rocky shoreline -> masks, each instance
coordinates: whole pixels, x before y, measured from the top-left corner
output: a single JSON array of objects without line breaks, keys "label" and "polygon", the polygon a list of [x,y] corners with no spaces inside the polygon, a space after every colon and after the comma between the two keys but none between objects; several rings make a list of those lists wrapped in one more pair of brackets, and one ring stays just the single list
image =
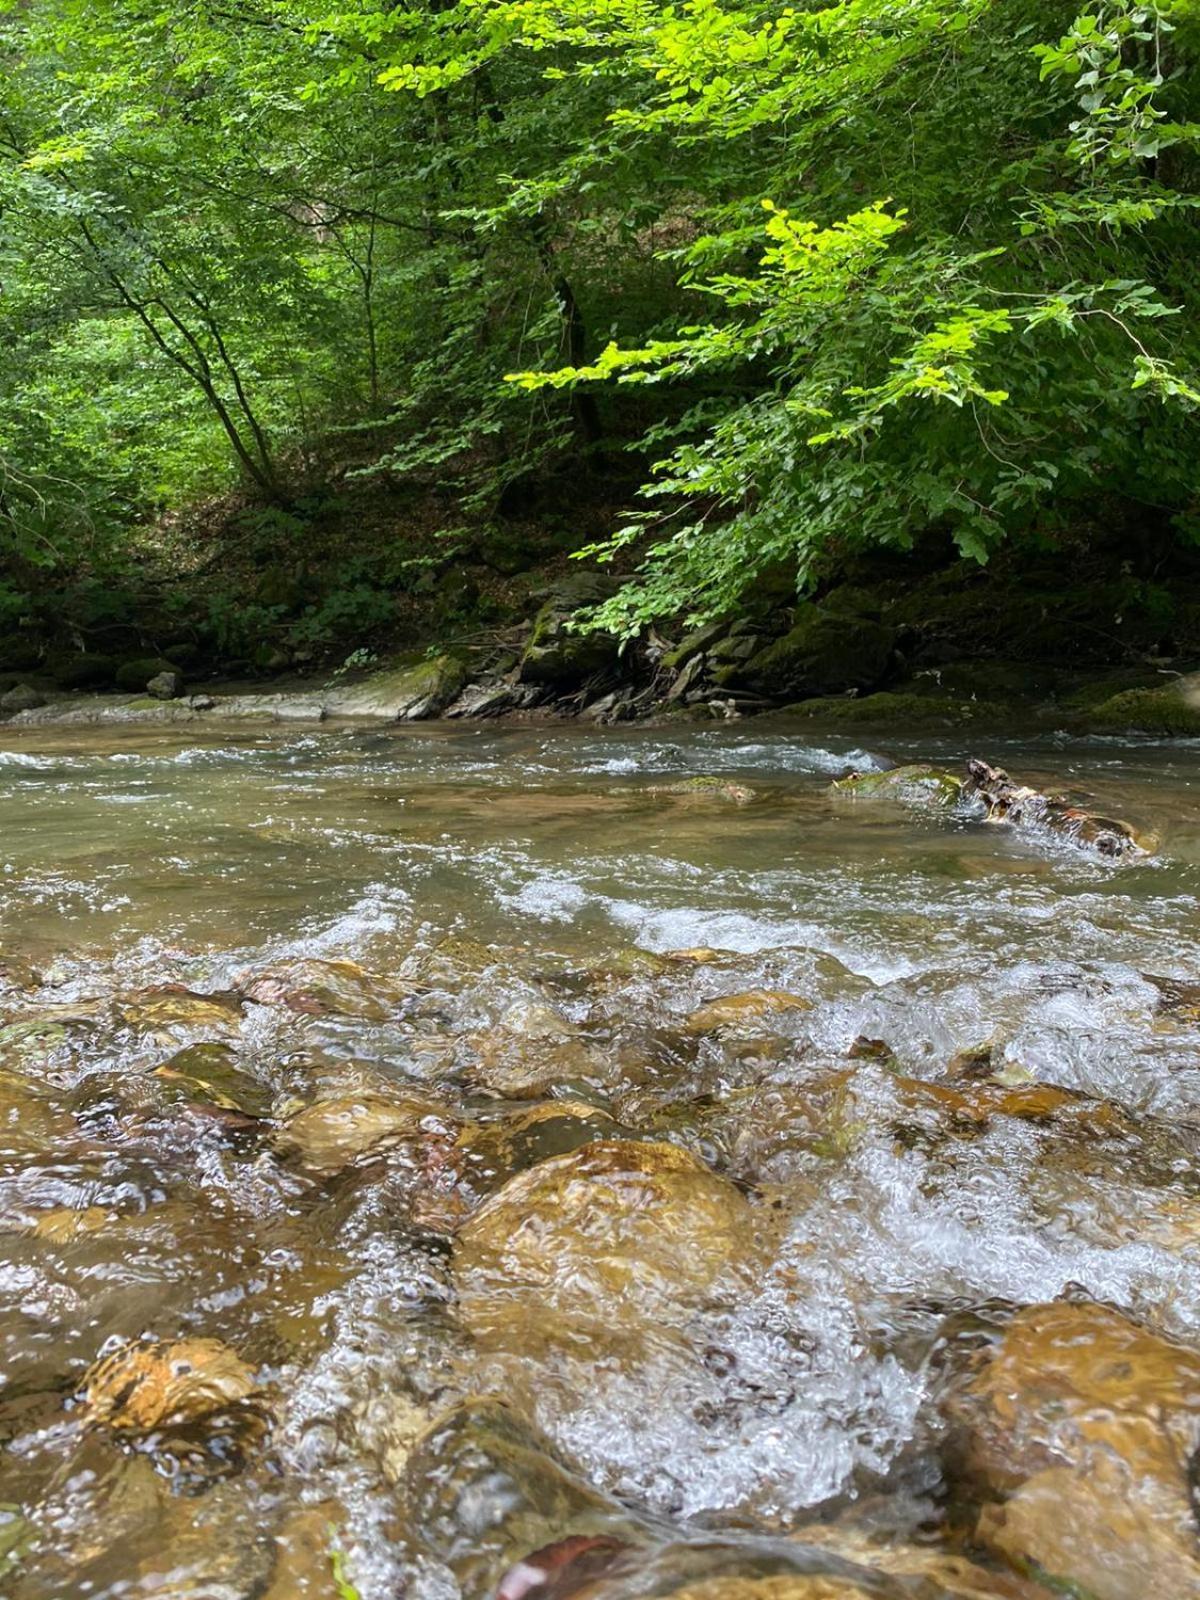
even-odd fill
[{"label": "rocky shoreline", "polygon": [[1166,675],[1116,688],[1111,674],[1089,680],[1073,674],[1057,692],[985,698],[930,680],[895,690],[815,696],[796,701],[767,696],[743,697],[701,684],[683,695],[660,677],[615,679],[609,673],[568,692],[527,682],[518,671],[475,668],[460,656],[447,653],[416,662],[404,661],[362,674],[353,681],[301,681],[269,688],[216,684],[163,697],[151,693],[65,692],[23,684],[0,697],[0,726],[19,728],[72,725],[197,723],[224,720],[276,723],[364,720],[383,723],[449,719],[583,720],[594,724],[726,720],[772,712],[813,730],[893,733],[1013,725],[1085,735],[1139,735],[1156,738],[1200,738],[1200,671]]},{"label": "rocky shoreline", "polygon": [[1029,659],[965,653],[965,646],[893,621],[871,592],[842,587],[820,603],[806,601],[709,623],[669,639],[654,631],[626,647],[609,635],[581,632],[577,614],[603,597],[610,587],[585,574],[572,576],[543,591],[537,614],[511,627],[465,638],[453,635],[383,661],[364,651],[322,677],[294,673],[267,683],[207,681],[200,667],[189,668],[186,651],[98,665],[84,655],[48,670],[0,674],[0,717],[15,724],[172,723],[219,717],[271,721],[475,719],[513,716],[611,723],[645,720],[719,721],[773,711],[819,728],[891,731],[1015,723],[1082,734],[1200,737],[1200,657],[1147,650],[1120,663],[1071,657]]}]

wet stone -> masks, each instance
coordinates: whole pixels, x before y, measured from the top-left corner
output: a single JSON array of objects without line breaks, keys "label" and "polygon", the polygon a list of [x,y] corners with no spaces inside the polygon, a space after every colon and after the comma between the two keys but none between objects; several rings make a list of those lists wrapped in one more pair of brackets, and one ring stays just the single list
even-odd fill
[{"label": "wet stone", "polygon": [[214,1339],[185,1339],[173,1343],[157,1342],[125,1345],[95,1363],[83,1379],[82,1390],[87,1421],[116,1432],[147,1433],[162,1426],[182,1422],[194,1422],[250,1396],[256,1389],[255,1371],[223,1343]]},{"label": "wet stone", "polygon": [[117,1004],[117,1017],[126,1027],[157,1039],[171,1041],[195,1032],[202,1032],[229,1037],[237,1035],[240,1025],[240,1004],[233,995],[206,995],[193,992],[180,985],[169,984],[148,989],[122,999]]},{"label": "wet stone", "polygon": [[800,1013],[812,1010],[813,1002],[807,998],[785,991],[758,989],[719,997],[707,1002],[688,1015],[685,1026],[688,1033],[701,1034],[743,1026],[755,1026],[765,1019],[780,1017],[788,1013]]},{"label": "wet stone", "polygon": [[90,1430],[148,1458],[154,1469],[176,1492],[191,1493],[239,1472],[263,1450],[271,1422],[266,1393],[258,1384],[254,1370],[219,1339],[193,1339],[126,1344],[96,1362],[83,1379],[81,1417]]},{"label": "wet stone", "polygon": [[737,1189],[691,1154],[669,1143],[601,1141],[543,1162],[513,1178],[462,1225],[455,1242],[453,1265],[457,1315],[476,1340],[490,1348],[529,1352],[555,1346],[592,1353],[653,1342],[722,1289],[734,1294],[761,1253],[752,1208]]},{"label": "wet stone", "polygon": [[239,992],[255,1004],[282,1007],[302,1015],[346,1017],[382,1022],[403,1014],[413,989],[370,972],[354,961],[307,958],[239,976]]},{"label": "wet stone", "polygon": [[193,1097],[219,1108],[257,1118],[269,1116],[273,1098],[270,1091],[249,1073],[237,1067],[234,1052],[229,1046],[219,1042],[206,1042],[187,1047],[156,1068],[153,1075],[167,1089],[181,1096]]},{"label": "wet stone", "polygon": [[415,1548],[447,1567],[464,1595],[496,1594],[503,1581],[512,1600],[520,1600],[520,1585],[513,1568],[531,1553],[570,1538],[602,1538],[625,1545],[647,1538],[637,1520],[574,1473],[544,1435],[501,1401],[470,1401],[441,1416],[415,1445],[401,1482],[407,1535]]},{"label": "wet stone", "polygon": [[1200,1593],[1200,1536],[1196,1522],[1194,1464],[1200,1449],[1200,1355],[1149,1331],[1103,1305],[1065,1301],[1018,1310],[995,1344],[982,1350],[948,1400],[952,1468],[963,1495],[978,1501],[973,1537],[1020,1568],[1043,1574],[1054,1586],[1105,1600],[1127,1600],[1134,1595]]},{"label": "wet stone", "polygon": [[469,1070],[473,1080],[495,1093],[514,1098],[536,1097],[547,1093],[563,1082],[602,1080],[608,1075],[606,1061],[582,1036],[580,1030],[553,1008],[535,1001],[522,1000],[507,1008],[496,1028],[474,1037],[474,1059]]},{"label": "wet stone", "polygon": [[750,805],[757,797],[756,791],[748,785],[715,775],[699,775],[667,784],[651,785],[644,792],[655,796],[671,798],[682,802],[727,804],[740,807]]},{"label": "wet stone", "polygon": [[914,806],[947,807],[957,805],[962,795],[963,780],[953,774],[927,765],[911,764],[880,771],[855,772],[835,781],[832,787],[835,793],[854,799],[870,800],[887,799]]},{"label": "wet stone", "polygon": [[445,1105],[419,1093],[399,1093],[393,1097],[364,1093],[336,1096],[320,1100],[291,1116],[280,1131],[279,1142],[285,1151],[294,1153],[301,1165],[316,1174],[331,1175],[404,1142],[436,1142],[453,1140],[452,1126]]}]

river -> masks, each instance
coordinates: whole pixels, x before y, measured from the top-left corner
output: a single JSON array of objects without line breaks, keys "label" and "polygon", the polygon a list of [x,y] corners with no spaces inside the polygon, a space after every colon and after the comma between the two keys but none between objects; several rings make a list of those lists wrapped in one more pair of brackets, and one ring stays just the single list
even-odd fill
[{"label": "river", "polygon": [[[1094,1468],[1042,1437],[1066,1517],[1134,1529],[1097,1576],[1020,1507],[1032,1465],[983,1490],[961,1385],[1031,1306],[1135,1333],[1178,1377],[1200,1339],[1200,744],[968,736],[864,749],[760,720],[685,729],[481,726],[0,730],[0,1588],[16,1600],[143,1596],[212,1600],[360,1595],[365,1600],[706,1593],[714,1599],[1194,1594],[1186,1507],[1098,1489]],[[830,793],[834,776],[899,759],[959,763],[978,753],[1039,786],[1077,791],[1157,837],[1153,856],[1115,863],[1044,834]],[[1099,1392],[1089,1416],[1133,1410],[1148,1428],[1170,1408],[1134,1356],[1120,1405]],[[1001,1537],[979,1501],[1011,1510]],[[1121,1434],[1104,1447],[1136,1476]]]}]

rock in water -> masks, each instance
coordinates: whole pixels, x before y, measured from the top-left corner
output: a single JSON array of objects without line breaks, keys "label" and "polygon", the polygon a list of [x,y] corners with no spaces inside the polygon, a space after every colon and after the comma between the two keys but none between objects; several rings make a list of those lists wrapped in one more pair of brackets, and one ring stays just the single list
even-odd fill
[{"label": "rock in water", "polygon": [[87,1423],[126,1450],[151,1457],[156,1471],[180,1487],[197,1489],[240,1470],[253,1452],[262,1445],[269,1427],[269,1409],[253,1369],[222,1341],[206,1338],[128,1343],[96,1362],[84,1377],[82,1414]]},{"label": "rock in water", "polygon": [[974,757],[968,761],[965,779],[925,764],[911,764],[879,772],[852,772],[832,784],[833,792],[857,799],[893,799],[909,805],[931,808],[958,808],[967,814],[1033,831],[1047,830],[1068,842],[1113,858],[1138,857],[1148,854],[1150,846],[1128,824],[1104,817],[1069,802],[1065,797],[1047,795],[1031,788],[1015,784],[1004,771]]},{"label": "rock in water", "polygon": [[932,807],[947,807],[957,804],[962,794],[963,780],[952,774],[925,764],[911,764],[876,772],[852,772],[832,784],[833,792],[857,799],[893,799],[909,805]]},{"label": "rock in water", "polygon": [[461,692],[467,680],[467,668],[461,660],[448,654],[442,654],[425,661],[374,674],[359,684],[337,690],[325,701],[325,709],[330,716],[373,717],[389,720],[419,720],[439,716]]},{"label": "rock in water", "polygon": [[765,1019],[788,1013],[805,1012],[813,1009],[812,1001],[788,991],[755,989],[718,997],[705,1003],[689,1014],[684,1027],[688,1033],[700,1034],[712,1032],[728,1027],[753,1026]]},{"label": "rock in water", "polygon": [[752,1209],[741,1193],[692,1154],[668,1143],[601,1140],[543,1162],[509,1180],[459,1231],[453,1256],[459,1318],[483,1346],[526,1353],[555,1346],[587,1352],[593,1361],[600,1349],[635,1349],[681,1320],[728,1278],[731,1288],[758,1256]]},{"label": "rock in water", "polygon": [[975,1538],[1022,1570],[1032,1567],[1065,1592],[1103,1600],[1200,1595],[1200,1541],[1194,1504],[1195,1468],[1200,1450],[1200,1354],[1167,1341],[1102,1305],[1059,1302],[1023,1308],[1013,1316],[998,1344],[982,1353],[946,1408],[957,1431],[951,1447],[952,1464],[968,1497],[978,1504]]},{"label": "rock in water", "polygon": [[496,1595],[498,1584],[514,1600],[538,1587],[537,1577],[581,1554],[581,1545],[613,1552],[647,1536],[628,1513],[574,1474],[543,1435],[500,1400],[472,1400],[443,1413],[416,1444],[403,1477],[403,1501],[411,1544],[451,1569],[464,1595]]},{"label": "rock in water", "polygon": [[329,1175],[406,1140],[418,1142],[431,1135],[450,1137],[445,1107],[425,1095],[399,1092],[393,1098],[370,1093],[322,1099],[296,1114],[285,1124],[280,1137],[282,1145],[295,1151],[302,1164],[314,1172]]},{"label": "rock in water", "polygon": [[256,1388],[254,1371],[220,1340],[202,1338],[126,1345],[95,1363],[86,1373],[82,1387],[88,1420],[116,1432],[147,1433],[167,1425],[194,1422],[250,1396]]},{"label": "rock in water", "polygon": [[351,1017],[380,1022],[399,1016],[413,993],[411,986],[398,984],[349,960],[298,958],[269,968],[239,973],[237,979],[240,993],[256,1004],[282,1007],[301,1014],[316,1016]]}]

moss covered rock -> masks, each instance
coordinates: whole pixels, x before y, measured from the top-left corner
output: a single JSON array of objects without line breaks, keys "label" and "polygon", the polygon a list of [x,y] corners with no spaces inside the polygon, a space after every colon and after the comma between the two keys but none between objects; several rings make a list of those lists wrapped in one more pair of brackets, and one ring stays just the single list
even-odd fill
[{"label": "moss covered rock", "polygon": [[952,773],[923,764],[911,764],[879,772],[853,773],[832,783],[834,793],[856,799],[882,799],[923,806],[952,806],[960,800],[964,780]]},{"label": "moss covered rock", "polygon": [[449,706],[466,684],[468,673],[464,662],[451,654],[441,654],[427,660],[400,666],[371,676],[358,684],[333,692],[326,702],[325,709],[331,716],[372,717],[387,720],[421,720],[437,716]]},{"label": "moss covered rock", "polygon": [[828,723],[845,724],[873,723],[902,729],[983,719],[996,720],[1004,716],[1006,708],[996,703],[957,699],[949,696],[889,692],[885,691],[860,697],[840,696],[817,697],[784,707],[787,713]]},{"label": "moss covered rock", "polygon": [[800,607],[790,630],[743,665],[733,664],[717,673],[718,681],[743,684],[769,696],[834,694],[849,689],[865,690],[876,686],[886,673],[895,643],[895,630],[881,621],[829,611],[813,604]]},{"label": "moss covered rock", "polygon": [[577,610],[604,597],[603,593],[571,584],[550,595],[537,613],[520,664],[520,678],[526,682],[561,689],[573,688],[589,677],[613,665],[618,655],[618,642],[611,634],[575,632],[573,620]]},{"label": "moss covered rock", "polygon": [[[116,665],[112,657],[102,654],[86,652],[75,652],[70,654],[57,657],[47,663],[47,669],[55,684],[64,689],[72,690],[105,687],[115,683]],[[144,680],[133,687],[141,689],[148,680]]]},{"label": "moss covered rock", "polygon": [[145,690],[152,679],[165,672],[181,674],[178,664],[161,657],[143,657],[125,661],[115,669],[114,680],[117,687],[127,692],[134,693]]},{"label": "moss covered rock", "polygon": [[1200,676],[1195,674],[1164,687],[1130,689],[1112,696],[1084,713],[1085,724],[1090,730],[1100,732],[1140,732],[1169,737],[1200,737]]}]

